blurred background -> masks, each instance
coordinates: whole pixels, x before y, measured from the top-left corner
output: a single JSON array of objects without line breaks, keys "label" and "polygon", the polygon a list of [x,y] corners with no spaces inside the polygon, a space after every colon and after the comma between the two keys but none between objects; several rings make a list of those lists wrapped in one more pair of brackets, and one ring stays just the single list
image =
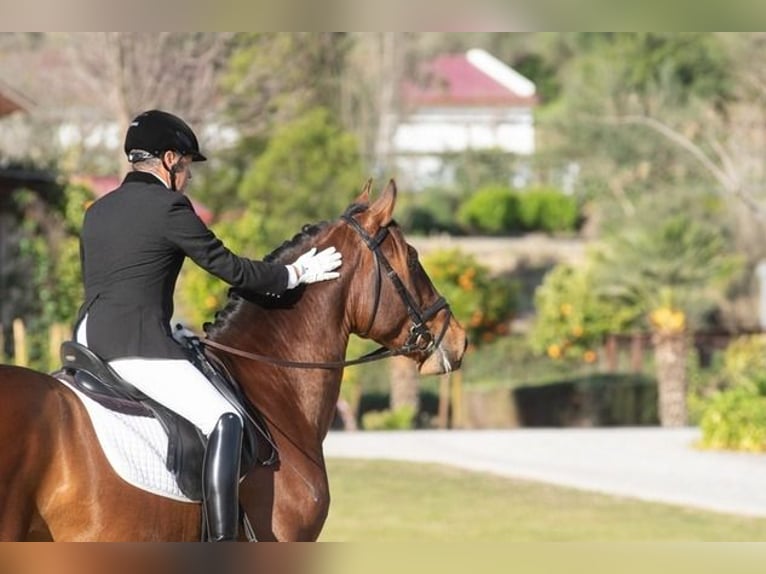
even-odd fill
[{"label": "blurred background", "polygon": [[[766,180],[766,33],[429,33],[0,33],[0,361],[51,371],[58,366],[58,343],[69,335],[81,296],[77,234],[87,205],[118,185],[126,170],[121,139],[132,116],[155,106],[180,115],[193,126],[210,161],[195,170],[189,193],[199,214],[235,252],[259,259],[311,222],[336,218],[371,176],[380,190],[392,176],[400,188],[396,217],[431,276],[469,333],[471,344],[462,370],[449,377],[419,379],[412,363],[397,359],[345,370],[336,429],[486,428],[629,426],[700,426],[706,447],[758,451],[766,449],[766,303],[764,296]],[[226,286],[188,264],[177,290],[177,319],[199,333],[226,300]],[[365,341],[353,339],[347,355],[355,357],[370,349]]]}]

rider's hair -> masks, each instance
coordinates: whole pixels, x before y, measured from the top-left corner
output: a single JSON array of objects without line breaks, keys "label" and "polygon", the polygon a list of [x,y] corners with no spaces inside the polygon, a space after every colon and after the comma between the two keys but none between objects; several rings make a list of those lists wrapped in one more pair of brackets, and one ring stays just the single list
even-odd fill
[{"label": "rider's hair", "polygon": [[131,163],[133,171],[153,171],[158,169],[162,167],[162,163],[160,159],[156,157],[149,157],[145,159]]}]

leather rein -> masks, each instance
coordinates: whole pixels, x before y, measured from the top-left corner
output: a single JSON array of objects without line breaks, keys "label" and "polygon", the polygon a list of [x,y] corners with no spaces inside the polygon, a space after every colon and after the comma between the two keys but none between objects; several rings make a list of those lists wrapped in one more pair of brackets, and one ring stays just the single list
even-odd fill
[{"label": "leather rein", "polygon": [[[343,215],[342,219],[359,235],[373,254],[376,265],[375,300],[370,320],[364,332],[360,333],[361,338],[367,336],[372,328],[376,317],[380,302],[382,275],[381,269],[385,270],[386,275],[392,283],[403,302],[412,322],[408,338],[401,347],[394,349],[381,347],[357,359],[325,362],[306,362],[281,359],[242,350],[207,339],[200,340],[204,345],[237,356],[283,367],[309,369],[336,369],[375,361],[390,357],[410,354],[416,352],[421,352],[429,356],[438,348],[446,333],[452,313],[447,301],[441,296],[425,310],[421,310],[415,302],[414,298],[381,250],[381,245],[389,234],[388,226],[381,227],[374,237],[370,236],[362,226],[350,215]],[[445,308],[448,315],[438,336],[434,338],[426,323],[433,318]]]}]

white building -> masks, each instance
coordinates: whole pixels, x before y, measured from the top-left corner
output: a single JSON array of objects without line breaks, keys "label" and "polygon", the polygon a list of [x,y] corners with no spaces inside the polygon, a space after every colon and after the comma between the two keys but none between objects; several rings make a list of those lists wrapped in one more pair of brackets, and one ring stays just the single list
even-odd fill
[{"label": "white building", "polygon": [[386,147],[387,155],[392,158],[400,179],[406,181],[411,190],[431,185],[449,184],[454,176],[444,164],[443,154],[472,150],[498,150],[521,156],[529,156],[535,152],[534,108],[537,103],[535,84],[484,50],[473,49],[464,54],[440,56],[428,63],[423,71],[423,81],[405,83],[401,94],[404,113],[398,122],[392,121],[393,129]]}]

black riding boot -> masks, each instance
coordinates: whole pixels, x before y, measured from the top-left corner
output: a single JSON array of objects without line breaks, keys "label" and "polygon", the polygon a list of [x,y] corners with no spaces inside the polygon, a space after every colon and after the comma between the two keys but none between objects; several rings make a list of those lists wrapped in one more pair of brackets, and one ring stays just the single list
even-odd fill
[{"label": "black riding boot", "polygon": [[235,541],[238,536],[239,504],[238,495],[239,475],[243,427],[238,415],[228,413],[221,416],[209,437],[203,465],[203,501],[205,508],[209,537],[211,541]]}]

